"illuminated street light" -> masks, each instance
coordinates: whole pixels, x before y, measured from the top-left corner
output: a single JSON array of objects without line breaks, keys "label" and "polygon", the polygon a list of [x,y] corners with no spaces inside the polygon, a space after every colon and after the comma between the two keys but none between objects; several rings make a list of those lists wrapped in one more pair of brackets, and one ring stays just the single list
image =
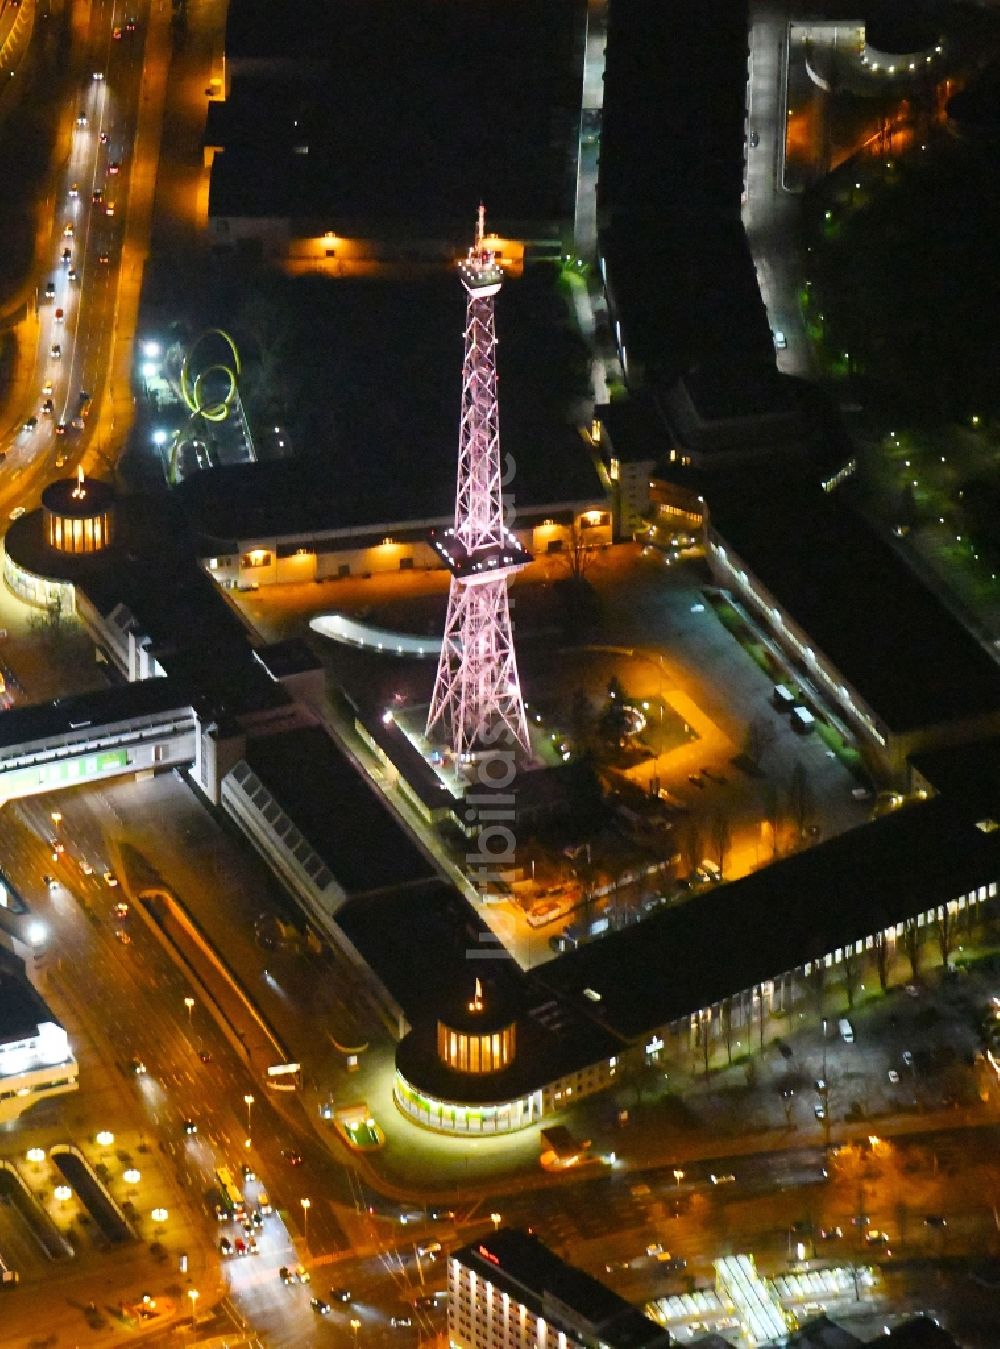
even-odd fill
[{"label": "illuminated street light", "polygon": [[246,1093],[243,1098],[247,1108],[247,1146],[250,1146],[250,1137],[252,1134],[252,1107],[256,1098],[251,1094]]},{"label": "illuminated street light", "polygon": [[54,1195],[57,1201],[64,1203],[68,1201],[72,1196],[72,1190],[70,1186],[64,1184],[55,1187],[54,1191]]},{"label": "illuminated street light", "polygon": [[102,1130],[96,1134],[96,1141],[99,1146],[106,1148],[113,1146],[115,1139],[114,1134],[107,1130]]},{"label": "illuminated street light", "polygon": [[144,378],[148,380],[153,378],[158,374],[159,368],[156,363],[147,361],[142,364],[141,371]]},{"label": "illuminated street light", "polygon": [[679,1186],[685,1175],[684,1169],[676,1168],[673,1171],[673,1175],[677,1186]]},{"label": "illuminated street light", "polygon": [[152,441],[155,446],[162,446],[166,444],[168,439],[168,434],[166,430],[159,428],[153,431],[152,436]]},{"label": "illuminated street light", "polygon": [[157,1207],[152,1210],[151,1216],[154,1222],[160,1224],[165,1223],[169,1217],[169,1213],[167,1209],[162,1207]]},{"label": "illuminated street light", "polygon": [[357,1345],[358,1333],[361,1326],[361,1321],[356,1317],[351,1319],[349,1323],[353,1333],[355,1346]]},{"label": "illuminated street light", "polygon": [[490,1215],[491,1220],[493,1223],[495,1232],[498,1229],[502,1221],[502,1215],[498,1212],[493,1211]]},{"label": "illuminated street light", "polygon": [[138,1185],[141,1179],[141,1173],[135,1168],[128,1168],[123,1173],[123,1178],[128,1185]]},{"label": "illuminated street light", "polygon": [[48,929],[44,923],[36,920],[29,923],[27,930],[27,935],[30,945],[37,947],[44,943],[48,935]]},{"label": "illuminated street light", "polygon": [[57,825],[61,822],[63,818],[62,813],[58,810],[54,810],[50,813],[50,817],[53,823]]},{"label": "illuminated street light", "polygon": [[303,1234],[304,1242],[308,1245],[308,1215],[311,1205],[311,1201],[308,1197],[300,1198],[300,1203],[303,1213]]},{"label": "illuminated street light", "polygon": [[158,359],[162,354],[162,349],[160,343],[154,340],[147,340],[143,342],[142,351],[143,356],[152,360]]},{"label": "illuminated street light", "polygon": [[184,999],[184,1005],[187,1010],[190,1024],[192,1017],[193,1008],[195,1004],[194,998],[190,996],[186,996]]},{"label": "illuminated street light", "polygon": [[43,1148],[34,1147],[27,1150],[26,1157],[28,1162],[38,1165],[44,1162],[46,1154]]}]

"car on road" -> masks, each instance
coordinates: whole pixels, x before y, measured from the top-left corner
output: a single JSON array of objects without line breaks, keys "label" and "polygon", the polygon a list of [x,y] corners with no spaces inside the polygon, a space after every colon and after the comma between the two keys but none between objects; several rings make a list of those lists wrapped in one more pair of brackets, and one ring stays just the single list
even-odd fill
[{"label": "car on road", "polygon": [[145,1063],[140,1057],[133,1057],[130,1064],[132,1072],[137,1076],[142,1076],[147,1074],[147,1068]]},{"label": "car on road", "polygon": [[237,1238],[234,1247],[236,1256],[244,1256],[248,1253],[246,1243],[243,1238]]},{"label": "car on road", "polygon": [[125,22],[125,31],[130,34],[136,32],[137,22],[134,16],[127,16]]},{"label": "car on road", "polygon": [[50,280],[46,285],[45,290],[45,297],[48,299],[54,299],[56,288],[55,282]]},{"label": "car on road", "polygon": [[814,1115],[817,1120],[821,1121],[826,1119],[827,1112],[825,1106],[822,1104],[816,1104],[814,1107]]},{"label": "car on road", "polygon": [[198,1059],[204,1064],[208,1064],[212,1062],[212,1056],[210,1052],[205,1050],[198,1051]]},{"label": "car on road", "polygon": [[74,182],[69,185],[68,195],[70,199],[76,200],[79,196],[79,188],[77,183]]},{"label": "car on road", "polygon": [[76,123],[77,127],[86,127],[88,121],[86,111],[81,109],[76,118]]},{"label": "car on road", "polygon": [[908,1050],[903,1050],[901,1056],[904,1064],[909,1067],[913,1067],[913,1057],[912,1052]]},{"label": "car on road", "polygon": [[944,1229],[948,1225],[946,1220],[941,1214],[928,1214],[923,1218],[924,1225],[930,1228],[939,1229]]},{"label": "car on road", "polygon": [[352,1299],[352,1295],[350,1289],[342,1287],[330,1289],[328,1296],[330,1300],[344,1304],[350,1303]]},{"label": "car on road", "polygon": [[773,329],[773,337],[774,345],[776,350],[782,350],[787,348],[787,339],[783,331],[779,329]]},{"label": "car on road", "polygon": [[72,221],[67,221],[64,226],[63,232],[63,236],[67,238],[74,238],[74,226]]},{"label": "car on road", "polygon": [[104,78],[103,71],[98,70],[93,72],[92,76],[93,82],[103,82]]},{"label": "car on road", "polygon": [[256,1178],[253,1168],[248,1163],[243,1163],[240,1168],[242,1178],[245,1182],[255,1180]]},{"label": "car on road", "polygon": [[120,41],[123,35],[123,28],[119,25],[115,25],[112,34],[113,40]]},{"label": "car on road", "polygon": [[839,1225],[828,1228],[820,1228],[818,1234],[820,1240],[833,1240],[842,1239],[843,1235],[843,1229]]},{"label": "car on road", "polygon": [[54,409],[54,404],[52,398],[50,397],[44,399],[41,405],[41,410],[44,415],[53,415]]},{"label": "car on road", "polygon": [[76,282],[80,279],[75,268],[70,268],[67,274],[67,277],[70,282]]},{"label": "car on road", "polygon": [[318,1297],[314,1297],[310,1299],[310,1305],[315,1313],[322,1316],[328,1315],[332,1309],[330,1304],[324,1300]]},{"label": "car on road", "polygon": [[749,136],[749,144],[751,148],[758,148],[760,139],[758,131],[752,130]]},{"label": "car on road", "polygon": [[418,1258],[434,1261],[441,1253],[443,1247],[439,1241],[433,1241],[417,1246],[416,1251]]},{"label": "car on road", "polygon": [[114,937],[123,945],[127,945],[131,944],[131,936],[121,927],[114,929]]},{"label": "car on road", "polygon": [[92,192],[92,203],[99,206],[103,201],[103,189],[99,187]]},{"label": "car on road", "polygon": [[283,1266],[279,1268],[279,1276],[284,1284],[307,1283],[312,1279],[310,1273],[301,1265],[294,1267],[289,1267]]},{"label": "car on road", "polygon": [[62,354],[61,344],[55,343],[50,346],[50,357],[53,359],[60,359]]},{"label": "car on road", "polygon": [[119,919],[123,921],[129,916],[130,911],[128,903],[124,901],[119,901],[114,905],[113,910],[114,915]]},{"label": "car on road", "polygon": [[392,1315],[390,1318],[390,1326],[393,1328],[410,1328],[412,1325],[412,1318],[408,1315]]},{"label": "car on road", "polygon": [[68,265],[72,258],[72,248],[68,246],[63,249],[61,258],[63,265]]},{"label": "car on road", "polygon": [[86,424],[83,418],[79,416],[77,416],[71,419],[71,426],[74,430],[83,431]]},{"label": "car on road", "polygon": [[64,420],[60,420],[56,425],[54,429],[57,436],[65,436],[67,429],[67,424]]},{"label": "car on road", "polygon": [[57,888],[58,882],[55,877],[48,875],[43,876],[43,881],[49,890]]},{"label": "car on road", "polygon": [[65,315],[63,308],[56,308],[54,314],[54,321],[57,323],[61,323],[64,321]]},{"label": "car on road", "polygon": [[183,1124],[183,1130],[184,1134],[190,1136],[198,1133],[198,1125],[192,1119],[186,1119]]},{"label": "car on road", "polygon": [[231,1241],[228,1237],[224,1236],[219,1239],[219,1246],[220,1254],[226,1257],[233,1255],[233,1245]]},{"label": "car on road", "polygon": [[55,464],[55,468],[63,468],[67,461],[67,457],[65,453],[61,453],[56,457]]},{"label": "car on road", "polygon": [[110,254],[106,251],[102,251],[98,256],[98,262],[103,265],[108,265],[110,262]]},{"label": "car on road", "polygon": [[898,1071],[894,1069],[888,1069],[888,1079],[891,1084],[898,1084],[900,1079]]},{"label": "car on road", "polygon": [[115,203],[112,199],[105,205],[105,213],[107,217],[114,217],[116,208]]},{"label": "car on road", "polygon": [[42,389],[42,393],[43,397],[48,397],[52,395],[54,391],[53,381],[50,379],[46,379],[43,384]]},{"label": "car on road", "polygon": [[296,1167],[302,1165],[302,1157],[300,1153],[293,1149],[282,1149],[281,1154],[282,1158],[291,1166]]},{"label": "car on road", "polygon": [[84,875],[89,876],[93,874],[93,865],[85,858],[80,860],[80,869]]},{"label": "car on road", "polygon": [[247,1253],[251,1255],[259,1254],[259,1246],[255,1236],[249,1234],[246,1241]]},{"label": "car on road", "polygon": [[267,1216],[271,1214],[273,1210],[269,1196],[264,1189],[260,1189],[258,1193],[258,1213],[263,1216]]},{"label": "car on road", "polygon": [[32,416],[27,418],[22,425],[22,430],[29,433],[34,431],[37,429],[38,421],[36,417]]},{"label": "car on road", "polygon": [[113,161],[109,163],[108,174],[113,176],[119,174],[121,165],[119,161]]},{"label": "car on road", "polygon": [[110,870],[105,870],[103,873],[103,878],[106,884],[111,888],[116,888],[119,883],[114,873]]}]

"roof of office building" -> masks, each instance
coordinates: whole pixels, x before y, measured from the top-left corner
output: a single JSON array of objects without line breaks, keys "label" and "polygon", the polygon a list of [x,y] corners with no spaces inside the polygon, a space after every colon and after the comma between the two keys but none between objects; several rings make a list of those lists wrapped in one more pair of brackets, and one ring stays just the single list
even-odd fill
[{"label": "roof of office building", "polygon": [[1000,863],[1000,831],[983,832],[966,803],[942,796],[906,807],[729,884],[696,895],[684,905],[660,909],[639,924],[578,948],[543,966],[532,976],[563,997],[571,998],[620,1035],[634,1037],[688,1015],[865,936],[986,884],[997,876]]},{"label": "roof of office building", "polygon": [[807,484],[770,484],[768,512],[760,511],[760,483],[735,477],[708,493],[711,526],[745,566],[889,728],[899,732],[1000,712],[1000,667],[890,546],[838,498]]},{"label": "roof of office building", "polygon": [[934,1320],[926,1315],[921,1315],[902,1325],[887,1331],[882,1335],[868,1342],[871,1347],[881,1346],[885,1349],[960,1349],[959,1343]]},{"label": "roof of office building", "polygon": [[268,59],[323,63],[328,74],[321,82],[303,85],[296,71],[282,88],[273,78],[250,81],[251,91],[241,95],[238,73],[230,95],[234,106],[223,153],[215,159],[211,179],[209,215],[319,218],[340,234],[343,222],[369,221],[378,231],[406,224],[412,239],[467,224],[483,196],[499,220],[554,221],[570,216],[575,182],[570,163],[579,121],[580,71],[576,41],[583,11],[577,0],[511,0],[505,5],[473,0],[456,10],[429,0],[386,0],[375,7],[360,0],[345,0],[335,7],[297,4],[292,16],[259,0],[240,0],[230,12],[227,35],[234,59],[245,55],[265,68]]},{"label": "roof of office building", "polygon": [[458,1250],[451,1256],[542,1317],[557,1330],[565,1330],[570,1338],[595,1335],[612,1349],[640,1349],[644,1346],[668,1344],[669,1338],[666,1332],[601,1282],[561,1259],[534,1235],[518,1229],[503,1228]]},{"label": "roof of office building", "polygon": [[[582,1011],[558,998],[521,971],[463,895],[442,881],[408,891],[391,891],[350,901],[337,912],[336,921],[402,1008],[413,1028],[397,1050],[397,1067],[412,1085],[440,1099],[471,1103],[510,1101],[619,1052],[622,1042]],[[477,977],[482,984],[484,1004],[516,1019],[517,1052],[510,1067],[491,1074],[468,1074],[451,1071],[438,1057],[435,1039],[438,1015],[447,1021],[457,1004],[471,999]]]},{"label": "roof of office building", "polygon": [[244,756],[252,771],[275,798],[348,895],[365,895],[387,889],[405,888],[431,879],[435,870],[368,781],[321,725],[298,727],[249,740]]}]

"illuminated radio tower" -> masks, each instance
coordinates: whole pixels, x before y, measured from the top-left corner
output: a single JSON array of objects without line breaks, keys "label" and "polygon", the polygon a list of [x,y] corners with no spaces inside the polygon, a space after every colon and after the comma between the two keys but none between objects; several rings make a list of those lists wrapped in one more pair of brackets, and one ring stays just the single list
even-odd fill
[{"label": "illuminated radio tower", "polygon": [[508,600],[508,576],[532,559],[504,523],[495,347],[494,299],[502,284],[503,272],[484,240],[484,208],[480,204],[474,245],[459,268],[467,296],[462,403],[454,527],[430,539],[452,573],[444,637],[427,724],[427,735],[442,720],[456,756],[465,757],[479,748],[499,748],[512,740],[528,753],[528,732],[515,659]]}]

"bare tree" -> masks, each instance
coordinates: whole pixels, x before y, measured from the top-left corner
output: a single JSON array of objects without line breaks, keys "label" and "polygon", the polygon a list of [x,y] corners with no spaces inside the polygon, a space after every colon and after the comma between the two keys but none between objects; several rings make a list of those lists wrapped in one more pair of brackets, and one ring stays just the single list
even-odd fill
[{"label": "bare tree", "polygon": [[851,952],[844,957],[843,964],[844,981],[848,1010],[852,1010],[854,1006],[854,1000],[860,980],[861,963],[857,953]]},{"label": "bare tree", "polygon": [[773,782],[768,781],[764,783],[761,789],[761,804],[763,817],[769,825],[771,830],[772,852],[772,861],[776,858],[779,852],[779,834],[782,816],[779,790]]},{"label": "bare tree", "polygon": [[731,1066],[733,1057],[732,1053],[734,1029],[732,999],[727,998],[722,1001],[720,1019],[722,1032],[727,1054],[727,1062]]},{"label": "bare tree", "polygon": [[875,959],[880,988],[883,993],[887,992],[888,988],[889,958],[889,946],[884,929],[880,929],[875,935],[874,942]]},{"label": "bare tree", "polygon": [[682,834],[681,845],[682,857],[689,873],[693,873],[700,864],[702,851],[702,841],[700,832],[694,820],[689,820]]},{"label": "bare tree", "polygon": [[728,814],[725,810],[720,808],[714,814],[711,824],[711,837],[716,861],[720,870],[720,874],[725,875],[726,864],[732,841],[732,833]]},{"label": "bare tree", "polygon": [[698,1026],[698,1032],[703,1059],[706,1078],[710,1075],[710,1062],[712,1043],[712,1036],[713,1018],[710,1008],[707,1014],[699,1017]]},{"label": "bare tree", "polygon": [[903,945],[911,968],[912,978],[917,979],[919,971],[920,946],[921,946],[919,929],[915,920],[911,919],[905,923],[903,935]]},{"label": "bare tree", "polygon": [[946,902],[937,910],[937,922],[936,935],[943,966],[947,970],[949,966],[949,958],[953,948],[955,935],[954,928],[954,919]]},{"label": "bare tree", "polygon": [[591,540],[592,532],[585,523],[574,518],[570,526],[566,546],[561,555],[565,560],[570,580],[577,583],[585,581],[598,552],[598,548]]},{"label": "bare tree", "polygon": [[751,719],[745,730],[743,744],[743,752],[746,758],[754,765],[759,765],[776,739],[776,733],[773,725],[769,719],[759,715]]},{"label": "bare tree", "polygon": [[789,783],[789,807],[800,839],[804,836],[815,817],[816,809],[814,793],[805,768],[801,762],[797,762],[793,770]]}]

